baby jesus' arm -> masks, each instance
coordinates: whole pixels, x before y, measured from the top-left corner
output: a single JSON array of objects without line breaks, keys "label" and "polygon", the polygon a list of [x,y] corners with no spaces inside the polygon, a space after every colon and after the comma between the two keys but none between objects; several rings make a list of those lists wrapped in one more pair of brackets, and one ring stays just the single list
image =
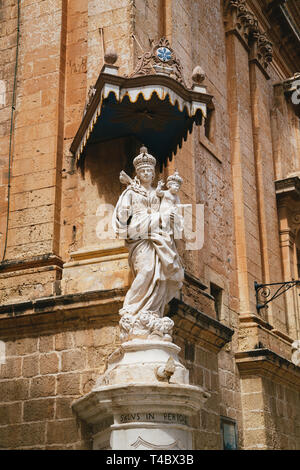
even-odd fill
[{"label": "baby jesus' arm", "polygon": [[162,189],[164,185],[164,183],[162,180],[158,182],[158,185],[156,191],[156,195],[160,198],[162,198],[164,196],[164,192],[166,191],[162,190]]}]

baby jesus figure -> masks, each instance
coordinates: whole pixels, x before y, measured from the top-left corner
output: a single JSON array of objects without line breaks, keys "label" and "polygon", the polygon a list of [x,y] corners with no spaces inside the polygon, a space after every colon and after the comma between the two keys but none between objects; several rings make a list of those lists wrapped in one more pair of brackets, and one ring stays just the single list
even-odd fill
[{"label": "baby jesus figure", "polygon": [[[178,195],[183,181],[176,169],[174,174],[168,177],[167,182],[167,186],[168,190],[162,190],[164,183],[163,181],[159,181],[156,191],[156,195],[161,198],[160,211],[162,223],[162,227],[165,231],[172,228],[176,227],[176,235],[174,232],[174,238],[181,238],[182,231],[183,227],[183,218],[178,212],[180,204],[180,199]],[[177,222],[174,224],[175,220]]]}]

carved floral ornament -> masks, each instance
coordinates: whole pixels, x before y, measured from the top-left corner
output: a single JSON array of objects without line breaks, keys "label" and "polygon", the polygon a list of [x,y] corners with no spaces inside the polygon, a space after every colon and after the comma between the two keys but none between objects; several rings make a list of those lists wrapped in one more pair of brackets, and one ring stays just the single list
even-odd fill
[{"label": "carved floral ornament", "polygon": [[172,78],[173,78],[186,87],[184,79],[182,66],[168,40],[164,37],[157,42],[153,44],[151,51],[145,53],[139,57],[139,61],[135,70],[130,77],[131,78],[139,76],[148,75],[159,73],[164,73]]},{"label": "carved floral ornament", "polygon": [[236,31],[248,46],[252,52],[252,59],[256,58],[265,70],[272,61],[273,55],[273,46],[271,41],[267,37],[266,33],[261,31],[258,24],[258,21],[253,13],[248,9],[246,0],[224,0],[224,8],[225,22],[227,25],[227,32],[232,31]]}]

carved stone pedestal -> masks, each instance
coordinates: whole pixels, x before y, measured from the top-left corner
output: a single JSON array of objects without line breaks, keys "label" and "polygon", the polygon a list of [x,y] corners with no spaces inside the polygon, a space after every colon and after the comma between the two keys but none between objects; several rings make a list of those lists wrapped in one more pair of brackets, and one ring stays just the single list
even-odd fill
[{"label": "carved stone pedestal", "polygon": [[170,342],[150,340],[134,340],[123,344],[110,358],[107,370],[100,378],[91,393],[73,403],[73,407],[82,420],[94,425],[94,437],[93,446],[95,450],[101,449],[124,450],[193,450],[191,417],[197,413],[209,396],[202,388],[189,385],[188,372],[178,360],[179,347]]}]

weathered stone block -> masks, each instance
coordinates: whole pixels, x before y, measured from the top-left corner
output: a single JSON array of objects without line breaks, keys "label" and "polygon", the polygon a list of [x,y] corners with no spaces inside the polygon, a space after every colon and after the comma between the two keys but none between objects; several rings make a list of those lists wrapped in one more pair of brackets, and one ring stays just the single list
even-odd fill
[{"label": "weathered stone block", "polygon": [[39,358],[38,354],[36,354],[31,356],[27,356],[23,358],[22,373],[23,377],[33,377],[39,375]]},{"label": "weathered stone block", "polygon": [[0,401],[4,403],[5,402],[18,401],[27,399],[29,394],[29,379],[15,379],[13,380],[5,381],[1,381],[1,392]]},{"label": "weathered stone block", "polygon": [[61,358],[62,364],[61,368],[63,372],[66,372],[74,370],[83,370],[85,367],[85,356],[86,354],[84,350],[80,351],[81,350],[75,350],[77,351],[72,350],[74,351],[67,351],[62,353]]},{"label": "weathered stone block", "polygon": [[39,362],[40,360],[40,371],[41,375],[54,374],[58,372],[59,372],[59,359],[58,354],[54,353],[50,353],[48,354],[44,354],[40,355]]},{"label": "weathered stone block", "polygon": [[6,378],[8,379],[17,378],[21,376],[22,364],[22,358],[20,357],[8,357],[5,364],[0,365],[0,379],[4,379]]},{"label": "weathered stone block", "polygon": [[72,349],[74,346],[74,342],[72,333],[68,332],[64,332],[62,333],[58,333],[55,337],[55,349],[58,351],[66,350],[68,349]]},{"label": "weathered stone block", "polygon": [[44,444],[45,440],[45,433],[46,423],[33,423],[29,424],[23,424],[5,427],[0,427],[0,440],[2,448],[7,449],[14,449],[20,447],[26,447]]},{"label": "weathered stone block", "polygon": [[50,422],[47,423],[47,444],[67,444],[75,442],[79,440],[80,438],[79,430],[76,424],[76,419],[65,419],[67,420],[62,420]]},{"label": "weathered stone block", "polygon": [[16,424],[22,421],[22,403],[18,402],[10,404],[6,403],[5,405],[0,405],[0,425]]},{"label": "weathered stone block", "polygon": [[58,419],[62,419],[74,417],[74,413],[72,410],[71,405],[75,398],[71,398],[63,397],[61,398],[57,398],[56,401],[56,411],[55,418]]},{"label": "weathered stone block", "polygon": [[30,400],[25,402],[24,405],[23,418],[25,422],[40,421],[45,421],[54,418],[55,400],[53,399],[39,399],[37,400]]},{"label": "weathered stone block", "polygon": [[80,375],[77,373],[67,373],[65,374],[59,374],[57,377],[57,394],[60,395],[79,395],[80,393]]},{"label": "weathered stone block", "polygon": [[40,336],[39,341],[39,351],[43,353],[49,352],[54,350],[54,337],[53,335],[49,335],[47,336]]},{"label": "weathered stone block", "polygon": [[18,339],[14,341],[8,341],[6,344],[6,350],[7,356],[20,356],[34,353],[37,351],[38,339],[39,338],[32,338],[28,337],[23,339]]},{"label": "weathered stone block", "polygon": [[56,381],[55,376],[49,375],[48,376],[44,376],[36,377],[31,380],[30,389],[30,397],[32,398],[36,398],[54,396],[55,394]]}]

